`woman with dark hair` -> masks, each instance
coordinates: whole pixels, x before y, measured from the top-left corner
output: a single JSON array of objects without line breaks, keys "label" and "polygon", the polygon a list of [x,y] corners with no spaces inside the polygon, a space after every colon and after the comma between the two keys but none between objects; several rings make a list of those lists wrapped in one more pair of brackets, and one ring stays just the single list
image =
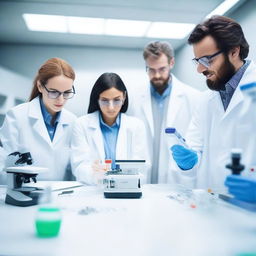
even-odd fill
[{"label": "woman with dark hair", "polygon": [[30,152],[35,166],[47,167],[49,171],[39,175],[39,180],[61,180],[70,179],[67,176],[67,167],[70,166],[70,143],[72,126],[76,117],[70,112],[63,108],[68,99],[72,98],[75,92],[73,84],[75,77],[74,69],[65,61],[59,58],[51,58],[44,63],[40,68],[34,80],[32,91],[28,102],[17,106],[8,111],[0,131],[0,139],[4,149],[7,154],[17,151],[21,153]]},{"label": "woman with dark hair", "polygon": [[77,119],[74,126],[72,141],[72,170],[77,180],[92,184],[96,182],[98,177],[102,177],[106,170],[106,166],[102,164],[102,160],[107,159],[112,159],[112,168],[115,168],[115,160],[144,159],[148,159],[145,132],[145,128],[142,121],[134,117],[128,116],[125,113],[128,107],[128,95],[126,87],[120,77],[114,73],[104,73],[98,78],[93,87],[91,92],[89,105],[88,114]]}]

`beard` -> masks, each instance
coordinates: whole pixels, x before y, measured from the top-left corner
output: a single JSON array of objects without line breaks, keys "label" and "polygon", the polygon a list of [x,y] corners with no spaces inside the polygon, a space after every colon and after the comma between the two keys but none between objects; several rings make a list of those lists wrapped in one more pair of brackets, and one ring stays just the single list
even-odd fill
[{"label": "beard", "polygon": [[162,78],[157,78],[159,79],[154,78],[150,80],[151,83],[154,88],[158,91],[164,91],[165,89],[168,85],[169,80],[170,78],[170,74],[166,79]]},{"label": "beard", "polygon": [[225,85],[231,78],[235,73],[236,72],[235,68],[226,55],[225,56],[224,62],[220,67],[218,73],[209,71],[209,70],[204,71],[203,73],[205,76],[209,74],[215,74],[216,78],[214,81],[209,79],[206,80],[207,85],[210,90],[220,91],[221,90],[225,90]]}]

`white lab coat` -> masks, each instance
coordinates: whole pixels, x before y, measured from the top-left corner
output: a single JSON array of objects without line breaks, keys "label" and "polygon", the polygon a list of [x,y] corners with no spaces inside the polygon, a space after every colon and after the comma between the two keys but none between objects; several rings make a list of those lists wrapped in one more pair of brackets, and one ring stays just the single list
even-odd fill
[{"label": "white lab coat", "polygon": [[72,126],[76,118],[72,113],[64,109],[62,109],[59,122],[57,126],[53,141],[50,139],[43,117],[40,106],[39,98],[38,97],[29,102],[18,105],[7,112],[3,125],[0,130],[0,136],[5,152],[9,154],[15,151],[26,152],[30,152],[33,160],[33,165],[43,167],[47,167],[49,171],[38,175],[38,180],[61,180],[68,179],[71,177],[67,177],[66,169],[70,163],[70,149]]},{"label": "white lab coat", "polygon": [[244,132],[243,124],[239,123],[239,115],[243,102],[244,97],[239,87],[244,84],[250,83],[256,81],[256,66],[252,61],[247,68],[237,88],[234,93],[227,109],[224,111],[223,105],[220,97],[219,92],[208,90],[202,95],[200,103],[194,114],[190,127],[186,136],[188,144],[195,150],[203,153],[199,154],[201,161],[192,169],[187,171],[183,171],[179,169],[175,171],[178,175],[181,183],[188,186],[207,189],[209,188],[220,190],[224,189],[224,181],[227,175],[231,174],[230,170],[225,168],[226,164],[231,162],[230,155],[232,148],[242,148],[243,150],[244,159],[256,152],[247,152],[247,146],[248,140],[251,131]]},{"label": "white lab coat", "polygon": [[[158,175],[158,183],[176,183],[172,176],[172,172],[170,171],[172,159],[170,152],[170,145],[168,145],[165,130],[166,127],[175,127],[182,136],[184,137],[192,117],[192,113],[199,98],[200,92],[193,88],[185,84],[180,81],[172,74],[172,87],[167,111],[167,115],[163,122],[162,129],[161,137],[159,158]],[[151,97],[150,86],[148,86],[145,91],[141,93],[136,97],[136,95],[134,99],[131,107],[129,110],[129,114],[134,115],[143,120],[146,128],[147,135],[147,139],[149,146],[150,150],[150,157],[151,163],[153,158],[153,149],[154,127]],[[149,174],[147,182],[150,183],[150,176]]]},{"label": "white lab coat", "polygon": [[[72,140],[72,170],[77,180],[82,181],[88,184],[94,184],[92,165],[95,160],[105,160],[104,141],[100,126],[99,113],[97,110],[96,112],[83,116],[77,119],[74,126]],[[146,142],[145,128],[141,120],[131,116],[121,113],[120,127],[119,130],[116,147],[116,159],[119,160],[140,160],[139,159],[148,161],[148,150]]]}]

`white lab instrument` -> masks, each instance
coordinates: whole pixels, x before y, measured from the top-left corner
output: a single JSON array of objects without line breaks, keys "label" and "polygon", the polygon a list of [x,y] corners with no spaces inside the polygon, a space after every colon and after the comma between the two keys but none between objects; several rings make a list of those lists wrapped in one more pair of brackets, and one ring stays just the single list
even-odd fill
[{"label": "white lab instrument", "polygon": [[142,196],[141,185],[141,174],[138,172],[145,166],[145,160],[116,160],[116,170],[108,171],[105,175],[103,182],[104,186],[104,196],[107,198],[139,198]]},{"label": "white lab instrument", "polygon": [[22,154],[18,152],[11,153],[11,158],[16,157],[18,159],[14,162],[13,166],[8,167],[4,170],[7,172],[7,189],[6,194],[5,203],[18,206],[29,206],[37,204],[40,196],[41,196],[44,190],[40,188],[29,186],[23,186],[23,183],[30,183],[31,178],[36,184],[36,176],[40,173],[45,172],[49,169],[30,165],[32,164],[32,160],[31,156],[29,152]]}]

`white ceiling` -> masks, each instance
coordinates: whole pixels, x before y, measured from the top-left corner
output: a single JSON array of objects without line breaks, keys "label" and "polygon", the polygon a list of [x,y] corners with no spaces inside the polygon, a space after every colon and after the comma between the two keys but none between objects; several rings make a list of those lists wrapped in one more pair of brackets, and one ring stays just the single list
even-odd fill
[{"label": "white ceiling", "polygon": [[[105,47],[132,48],[142,49],[150,39],[146,38],[88,35],[41,32],[34,32],[28,31],[22,17],[22,13],[29,13],[59,15],[95,17],[154,21],[192,23],[198,24],[204,17],[218,6],[224,0],[130,0],[108,0],[38,0],[20,0],[14,1],[10,0],[8,1],[0,1],[0,43],[42,44],[57,45],[71,45]],[[175,49],[184,44],[186,39],[181,40],[169,40]],[[231,11],[234,11],[239,5],[238,3]],[[245,1],[243,0],[240,5]]]}]

